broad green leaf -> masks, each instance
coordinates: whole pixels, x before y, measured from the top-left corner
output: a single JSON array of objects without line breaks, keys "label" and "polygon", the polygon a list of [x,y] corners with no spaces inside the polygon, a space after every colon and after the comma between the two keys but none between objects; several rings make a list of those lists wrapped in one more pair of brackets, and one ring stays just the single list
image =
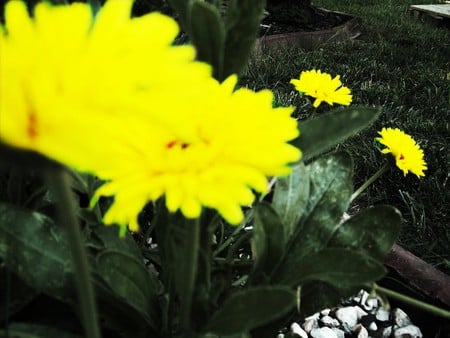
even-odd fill
[{"label": "broad green leaf", "polygon": [[253,48],[258,33],[260,28],[260,22],[262,18],[265,5],[265,0],[229,0],[225,20],[225,24],[226,34],[224,56],[223,79],[232,74],[240,74],[246,65]]},{"label": "broad green leaf", "polygon": [[326,282],[336,287],[342,288],[365,284],[376,280],[382,277],[386,272],[382,263],[376,260],[371,257],[358,252],[346,249],[336,248],[329,248],[308,255],[299,260],[289,275],[284,276],[282,283],[290,285],[300,285],[308,281],[321,281]]},{"label": "broad green leaf", "polygon": [[114,292],[121,298],[142,313],[144,317],[149,317],[154,324],[156,318],[156,300],[159,290],[158,280],[144,266],[143,262],[137,260],[133,257],[118,251],[111,251],[101,252],[97,257],[97,270],[100,275]]},{"label": "broad green leaf", "polygon": [[0,337],[23,338],[80,338],[83,336],[74,334],[75,333],[66,332],[52,326],[48,326],[35,324],[25,323],[11,323],[8,328],[8,335],[5,330],[0,331]]},{"label": "broad green leaf", "polygon": [[276,183],[272,202],[272,206],[280,217],[282,223],[284,228],[285,238],[288,239],[294,231],[299,221],[302,216],[308,200],[310,184],[308,173],[303,162],[301,162],[292,167],[292,172],[289,176],[278,178]]},{"label": "broad green leaf", "polygon": [[325,308],[329,308],[335,306],[340,303],[342,299],[346,299],[357,293],[362,288],[359,285],[355,287],[343,288],[342,287],[338,288],[328,283],[317,281],[304,283],[299,290],[300,298],[300,312],[302,316],[307,316],[317,312]]},{"label": "broad green leaf", "polygon": [[255,261],[255,266],[253,274],[254,278],[259,279],[260,275],[268,277],[282,258],[285,248],[286,243],[285,243],[283,227],[279,217],[269,204],[261,201],[256,207],[252,243],[252,249]]},{"label": "broad green leaf", "polygon": [[0,255],[11,270],[28,284],[37,290],[51,295],[55,294],[62,295],[66,293],[71,280],[71,260],[67,237],[64,231],[49,218],[39,213],[26,210],[4,203],[0,203]]},{"label": "broad green leaf", "polygon": [[320,250],[326,247],[328,242],[331,238],[339,225],[342,215],[347,208],[352,191],[352,179],[353,165],[351,157],[346,153],[341,152],[328,155],[320,158],[307,166],[306,169],[310,178],[310,192],[307,206],[304,213],[304,216],[294,234],[289,241],[285,257],[278,270],[273,276],[278,280],[282,280],[289,279],[292,270],[296,268],[297,264],[301,261],[303,256]]},{"label": "broad green leaf", "polygon": [[256,287],[237,292],[228,298],[211,318],[207,325],[206,330],[217,334],[226,335],[236,334],[248,331],[278,318],[285,314],[293,308],[295,304],[295,292],[289,288],[280,286],[268,286],[264,287]]},{"label": "broad green leaf", "polygon": [[190,26],[190,37],[197,50],[197,56],[198,60],[206,62],[212,65],[213,69],[214,77],[220,80],[222,75],[225,34],[225,30],[219,11],[215,6],[205,2],[195,1],[192,6]]},{"label": "broad green leaf", "polygon": [[402,220],[400,212],[392,206],[381,205],[373,207],[367,209],[345,221],[337,230],[329,244],[330,247],[343,247],[355,250],[360,250],[364,253],[376,259],[382,260],[387,253],[391,248],[395,242],[399,234],[401,228]]},{"label": "broad green leaf", "polygon": [[302,159],[306,161],[322,153],[348,138],[354,135],[375,121],[380,114],[382,110],[368,107],[352,107],[348,108],[333,110],[316,118],[311,119],[299,122],[299,127],[301,135],[290,143],[301,149],[303,154]]}]

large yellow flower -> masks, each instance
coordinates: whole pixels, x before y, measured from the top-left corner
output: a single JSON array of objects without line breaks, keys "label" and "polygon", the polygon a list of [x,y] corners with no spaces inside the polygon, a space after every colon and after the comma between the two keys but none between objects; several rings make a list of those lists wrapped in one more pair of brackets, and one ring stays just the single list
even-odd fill
[{"label": "large yellow flower", "polygon": [[226,220],[234,224],[242,220],[242,206],[250,204],[254,198],[253,191],[266,192],[268,176],[290,174],[289,163],[300,159],[300,151],[286,142],[298,136],[296,121],[290,117],[293,108],[272,108],[273,94],[269,91],[253,92],[246,89],[234,90],[237,78],[233,76],[221,84],[212,78],[210,66],[194,61],[195,52],[192,46],[173,47],[171,43],[179,29],[172,19],[157,13],[129,19],[132,0],[109,0],[94,19],[88,6],[80,3],[67,6],[51,6],[45,2],[36,6],[34,19],[28,16],[24,3],[17,1],[8,2],[5,10],[6,26],[0,33],[0,141],[16,147],[34,150],[76,169],[94,174],[107,182],[97,191],[96,196],[114,196],[114,202],[105,216],[105,223],[116,223],[137,230],[137,215],[146,203],[165,196],[168,209],[172,211],[180,210],[188,218],[198,217],[203,206],[217,209]]},{"label": "large yellow flower", "polygon": [[424,155],[423,150],[419,147],[411,136],[396,128],[383,128],[379,133],[381,137],[375,139],[387,147],[381,151],[386,154],[391,153],[394,157],[398,168],[402,170],[405,176],[410,171],[418,177],[425,176],[424,172],[427,168],[426,163],[424,160]]},{"label": "large yellow flower", "polygon": [[111,180],[97,191],[97,195],[115,195],[115,200],[105,217],[106,223],[130,224],[130,228],[136,229],[137,215],[146,203],[165,195],[167,208],[171,211],[180,210],[187,218],[195,218],[199,216],[203,205],[215,209],[231,224],[238,224],[243,218],[241,207],[252,203],[254,196],[252,189],[259,192],[267,192],[267,176],[285,175],[290,173],[289,163],[300,159],[300,151],[286,142],[299,135],[295,120],[291,118],[292,108],[272,108],[273,94],[267,90],[256,93],[246,89],[233,90],[237,78],[233,76],[221,84],[212,79],[192,98],[192,104],[186,104],[185,109],[180,114],[183,130],[177,128],[165,128],[153,123],[134,130],[134,136],[124,157],[118,158],[101,175]]},{"label": "large yellow flower", "polygon": [[315,98],[313,105],[316,108],[324,101],[331,105],[335,103],[343,105],[349,105],[352,101],[352,96],[349,88],[342,86],[339,75],[333,78],[327,73],[323,73],[319,70],[312,70],[310,71],[303,71],[300,75],[299,79],[293,79],[289,82],[294,85],[297,90]]},{"label": "large yellow flower", "polygon": [[0,140],[13,146],[37,151],[62,162],[84,169],[92,168],[92,157],[86,156],[87,163],[80,163],[80,159],[94,148],[106,150],[96,154],[99,166],[110,155],[107,145],[116,143],[118,130],[125,132],[123,118],[127,115],[127,124],[138,123],[142,116],[159,119],[162,124],[173,117],[163,113],[169,109],[180,111],[183,105],[172,98],[175,93],[189,97],[189,89],[210,77],[211,70],[208,65],[194,61],[195,51],[192,46],[173,47],[172,43],[178,32],[178,26],[171,18],[155,13],[138,18],[129,19],[133,0],[109,0],[93,19],[91,9],[87,4],[77,3],[66,6],[52,6],[46,2],[38,4],[34,10],[34,17],[30,19],[24,1],[9,1],[5,8],[5,26],[0,32]]}]

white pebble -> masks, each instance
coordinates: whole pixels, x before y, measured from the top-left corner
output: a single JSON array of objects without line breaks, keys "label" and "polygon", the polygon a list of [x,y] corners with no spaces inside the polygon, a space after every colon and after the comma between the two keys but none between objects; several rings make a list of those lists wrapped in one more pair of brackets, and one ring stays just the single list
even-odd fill
[{"label": "white pebble", "polygon": [[306,319],[302,325],[303,329],[308,333],[313,329],[318,328],[318,317],[316,318],[307,317],[310,319]]},{"label": "white pebble", "polygon": [[394,337],[397,338],[422,338],[423,336],[420,330],[417,326],[413,325],[407,325],[409,326],[402,327],[394,331]]},{"label": "white pebble", "polygon": [[284,338],[285,336],[285,335],[281,333],[277,335],[277,338]]},{"label": "white pebble", "polygon": [[354,330],[357,334],[358,332],[357,338],[369,338],[368,332],[366,328],[360,324],[356,325],[354,328]]},{"label": "white pebble", "polygon": [[298,323],[294,322],[295,323],[292,323],[290,328],[292,332],[298,335],[302,338],[308,338],[308,334],[302,329]]},{"label": "white pebble", "polygon": [[328,309],[325,309],[321,311],[320,312],[321,315],[324,316],[328,316],[331,310],[327,308]]},{"label": "white pebble", "polygon": [[358,306],[355,306],[355,309],[357,313],[357,319],[359,320],[363,317],[369,314],[366,312]]},{"label": "white pebble", "polygon": [[311,337],[316,338],[337,338],[337,336],[335,332],[331,329],[327,327],[323,327],[321,328],[313,329],[310,333]]},{"label": "white pebble", "polygon": [[320,322],[324,323],[323,324],[323,325],[331,328],[332,327],[338,327],[340,325],[339,321],[329,316],[325,316],[320,319]]},{"label": "white pebble", "polygon": [[387,327],[383,330],[383,334],[382,337],[385,338],[391,337],[392,329],[392,327],[390,326],[388,327]]},{"label": "white pebble", "polygon": [[371,322],[373,323],[370,323],[369,328],[369,330],[376,331],[378,328],[375,322]]},{"label": "white pebble", "polygon": [[407,326],[411,324],[411,322],[407,314],[402,310],[398,308],[397,308],[393,310],[394,314],[394,318],[395,322],[399,327],[403,327]]},{"label": "white pebble", "polygon": [[390,316],[389,312],[386,310],[382,308],[379,308],[376,313],[376,319],[380,321],[388,321]]},{"label": "white pebble", "polygon": [[337,328],[332,328],[333,332],[336,334],[337,338],[345,338],[345,332]]},{"label": "white pebble", "polygon": [[350,307],[345,307],[341,308],[336,311],[336,316],[340,321],[341,323],[345,325],[345,324],[350,328],[351,328],[357,324],[358,317],[357,310],[352,306],[348,306]]}]

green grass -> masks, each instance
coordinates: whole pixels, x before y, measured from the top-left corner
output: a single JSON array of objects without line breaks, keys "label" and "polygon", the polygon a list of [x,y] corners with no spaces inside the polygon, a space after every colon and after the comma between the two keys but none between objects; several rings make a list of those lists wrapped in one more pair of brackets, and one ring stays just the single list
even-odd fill
[{"label": "green grass", "polygon": [[[450,206],[449,158],[450,127],[450,29],[438,28],[414,18],[408,14],[409,5],[422,3],[409,0],[367,0],[363,1],[347,0],[316,0],[315,4],[323,8],[345,12],[360,18],[362,34],[359,40],[308,52],[297,49],[278,51],[253,59],[242,79],[242,83],[254,89],[269,88],[273,90],[279,103],[285,105],[292,104],[298,107],[297,113],[300,118],[309,116],[312,109],[307,98],[299,96],[289,83],[290,79],[298,76],[301,71],[314,68],[334,74],[340,74],[344,84],[352,89],[355,104],[381,106],[383,111],[381,118],[371,127],[339,146],[352,154],[355,159],[355,188],[362,183],[382,165],[384,158],[375,148],[374,138],[381,127],[398,127],[412,136],[424,150],[428,168],[425,178],[419,179],[410,173],[405,178],[400,170],[389,171],[371,186],[356,202],[359,207],[378,204],[393,204],[403,213],[405,224],[398,242],[423,259],[446,272],[450,273],[450,218],[447,210]],[[318,114],[327,108],[319,107]]]}]

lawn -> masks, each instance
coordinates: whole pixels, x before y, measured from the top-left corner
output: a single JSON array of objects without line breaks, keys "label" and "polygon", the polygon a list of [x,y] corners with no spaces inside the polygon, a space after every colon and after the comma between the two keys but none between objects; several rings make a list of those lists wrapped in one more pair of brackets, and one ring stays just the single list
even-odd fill
[{"label": "lawn", "polygon": [[[253,89],[268,88],[274,90],[279,104],[291,104],[299,107],[297,115],[300,119],[309,116],[312,110],[308,100],[298,95],[289,81],[298,76],[301,71],[315,68],[333,74],[340,74],[344,84],[351,88],[354,98],[353,104],[382,107],[383,114],[374,125],[339,146],[352,154],[355,159],[355,172],[354,183],[356,188],[381,167],[384,160],[383,155],[377,150],[374,138],[382,127],[398,127],[413,137],[424,150],[428,168],[425,177],[420,179],[410,173],[406,178],[400,170],[392,170],[386,173],[358,198],[352,207],[355,210],[367,205],[392,204],[402,212],[405,222],[398,243],[446,273],[450,273],[450,219],[448,208],[450,204],[449,185],[449,167],[450,161],[448,145],[450,140],[450,30],[433,26],[412,17],[408,12],[409,6],[420,2],[407,0],[392,1],[386,0],[350,1],[319,0],[314,2],[316,6],[347,13],[360,18],[362,35],[356,40],[334,46],[328,46],[312,51],[305,51],[297,49],[277,51],[252,59],[241,83]],[[323,113],[324,107],[313,113]]]}]

